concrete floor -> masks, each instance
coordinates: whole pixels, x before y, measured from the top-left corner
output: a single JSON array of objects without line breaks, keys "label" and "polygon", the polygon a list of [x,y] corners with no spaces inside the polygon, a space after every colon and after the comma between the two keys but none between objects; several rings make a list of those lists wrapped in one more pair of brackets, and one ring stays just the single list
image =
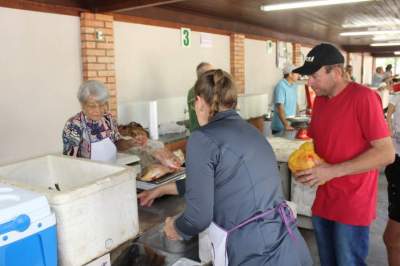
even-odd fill
[{"label": "concrete floor", "polygon": [[[385,175],[381,174],[379,178],[378,206],[377,213],[377,218],[374,222],[371,227],[370,234],[369,255],[367,259],[367,264],[370,266],[383,266],[388,265],[387,260],[386,254],[386,250],[382,239],[383,233],[388,219],[387,214],[387,208],[388,204],[387,197],[387,184]],[[301,229],[300,230],[308,245],[315,264],[313,265],[320,265],[317,247],[314,234],[312,230]]]}]

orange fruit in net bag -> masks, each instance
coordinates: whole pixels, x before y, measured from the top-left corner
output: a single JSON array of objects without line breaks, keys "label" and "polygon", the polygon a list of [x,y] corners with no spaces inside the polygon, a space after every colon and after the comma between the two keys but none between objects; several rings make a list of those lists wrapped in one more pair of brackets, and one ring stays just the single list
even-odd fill
[{"label": "orange fruit in net bag", "polygon": [[316,153],[314,149],[314,146],[312,142],[306,142],[303,144],[289,156],[288,164],[289,168],[292,172],[296,172],[306,170],[312,168],[317,165],[323,162],[323,161]]}]

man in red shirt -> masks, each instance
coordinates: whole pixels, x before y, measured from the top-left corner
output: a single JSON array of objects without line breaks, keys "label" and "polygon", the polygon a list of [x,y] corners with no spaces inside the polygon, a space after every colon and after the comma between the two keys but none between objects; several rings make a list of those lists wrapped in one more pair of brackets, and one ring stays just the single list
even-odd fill
[{"label": "man in red shirt", "polygon": [[293,72],[309,76],[308,85],[314,89],[317,95],[314,104],[310,126],[309,134],[313,139],[316,152],[324,159],[324,163],[308,170],[295,173],[296,179],[305,185],[318,186],[316,197],[312,209],[312,219],[318,245],[321,265],[341,265],[345,266],[358,265],[366,265],[366,258],[368,254],[369,226],[376,215],[376,205],[378,169],[394,161],[394,149],[382,111],[381,103],[378,95],[368,88],[346,79],[344,67],[344,57],[337,48],[329,44],[322,43],[311,50],[307,56],[304,65]]}]

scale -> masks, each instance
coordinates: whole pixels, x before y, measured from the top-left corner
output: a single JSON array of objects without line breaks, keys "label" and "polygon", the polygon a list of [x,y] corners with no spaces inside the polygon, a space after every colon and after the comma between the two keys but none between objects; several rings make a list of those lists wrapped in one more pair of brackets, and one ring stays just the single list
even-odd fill
[{"label": "scale", "polygon": [[291,126],[297,130],[296,136],[295,137],[296,139],[305,140],[309,140],[307,129],[310,121],[310,116],[299,116],[295,117],[291,117],[286,119],[291,122]]}]

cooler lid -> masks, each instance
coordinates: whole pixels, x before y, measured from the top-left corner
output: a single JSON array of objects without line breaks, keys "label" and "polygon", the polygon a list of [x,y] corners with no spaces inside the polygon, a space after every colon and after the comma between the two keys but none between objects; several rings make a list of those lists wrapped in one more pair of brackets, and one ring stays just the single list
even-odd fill
[{"label": "cooler lid", "polygon": [[116,163],[119,165],[131,165],[137,163],[139,163],[140,159],[138,156],[132,154],[124,153],[117,153],[117,159]]},{"label": "cooler lid", "polygon": [[49,205],[47,200],[45,196],[31,191],[21,189],[4,183],[0,183],[0,225],[14,219],[20,215],[24,214],[28,216],[32,222],[37,221],[51,214]]}]

